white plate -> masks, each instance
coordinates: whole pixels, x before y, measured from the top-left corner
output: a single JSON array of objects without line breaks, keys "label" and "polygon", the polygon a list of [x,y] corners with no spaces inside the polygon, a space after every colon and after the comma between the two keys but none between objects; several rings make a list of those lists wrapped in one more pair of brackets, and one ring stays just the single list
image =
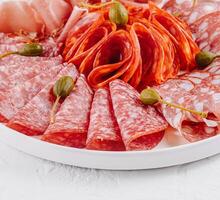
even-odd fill
[{"label": "white plate", "polygon": [[[120,170],[148,169],[165,167],[187,163],[195,161],[220,153],[220,135],[199,142],[188,144],[183,144],[178,146],[172,147],[172,144],[166,144],[166,137],[164,140],[156,149],[149,151],[123,152],[113,152],[95,151],[80,149],[65,147],[44,142],[39,140],[35,138],[29,137],[8,128],[3,125],[0,125],[0,140],[5,143],[15,148],[24,152],[35,156],[41,158],[65,164],[77,166],[81,167],[101,169]],[[178,140],[175,139],[176,143]]]}]

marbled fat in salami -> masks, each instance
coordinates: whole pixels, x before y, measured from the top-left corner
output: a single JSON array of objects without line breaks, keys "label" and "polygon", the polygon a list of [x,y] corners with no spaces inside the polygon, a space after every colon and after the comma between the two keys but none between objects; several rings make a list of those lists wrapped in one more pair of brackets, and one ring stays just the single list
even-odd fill
[{"label": "marbled fat in salami", "polygon": [[67,66],[66,68],[61,71],[55,79],[44,88],[30,101],[21,109],[20,109],[8,123],[7,126],[20,132],[30,136],[43,134],[47,128],[49,124],[50,118],[50,114],[55,98],[53,94],[52,93],[52,88],[54,84],[61,76],[68,75],[73,77],[73,79],[77,79],[78,73],[75,67],[73,66]]},{"label": "marbled fat in salami", "polygon": [[220,33],[220,13],[218,10],[217,12],[211,13],[199,19],[192,24],[191,27],[193,33],[197,43],[202,50],[206,51],[210,51],[214,53],[218,53],[220,50],[220,45],[218,41],[219,41]]},{"label": "marbled fat in salami", "polygon": [[85,148],[86,142],[87,133],[89,122],[89,116],[92,102],[93,92],[82,74],[77,81],[75,90],[67,97],[60,108],[55,117],[55,122],[49,126],[45,133],[42,137],[42,140],[49,142],[66,146],[81,148]]},{"label": "marbled fat in salami", "polygon": [[139,99],[139,93],[133,88],[131,86],[120,80],[115,80],[110,83],[110,89],[111,95],[114,111],[121,133],[123,141],[127,150],[142,150],[151,149],[155,147],[162,139],[164,134],[164,130],[166,129],[168,125],[164,118],[158,113],[154,107],[150,106],[146,106],[141,103]]},{"label": "marbled fat in salami", "polygon": [[125,150],[125,148],[120,135],[120,131],[115,118],[113,111],[110,94],[108,89],[98,89],[95,93],[92,105],[92,107],[90,115],[90,120],[88,132],[86,148],[89,149],[97,150],[110,151],[116,151]]},{"label": "marbled fat in salami", "polygon": [[63,67],[63,65],[58,65],[44,71],[40,74],[29,80],[28,80],[21,84],[17,85],[9,90],[5,92],[2,94],[2,98],[0,102],[0,121],[2,122],[6,122],[12,118],[18,111],[20,109],[24,106],[44,87],[54,78]]},{"label": "marbled fat in salami", "polygon": [[219,10],[220,8],[220,2],[215,0],[196,0],[195,4],[193,0],[168,0],[163,7],[166,11],[170,11],[169,12],[178,16],[182,19],[184,19],[187,23],[191,24],[200,18],[207,14],[209,14]]},{"label": "marbled fat in salami", "polygon": [[33,62],[30,57],[29,62],[20,63],[20,62],[14,65],[11,65],[7,68],[5,67],[9,65],[4,66],[0,66],[0,99],[3,95],[4,96],[5,91],[7,91],[11,88],[15,87],[16,85],[20,85],[24,83],[26,81],[33,78],[34,77],[42,72],[42,71],[47,70],[54,66],[55,66],[61,62],[59,61],[58,63],[56,60],[52,60],[39,62]]}]

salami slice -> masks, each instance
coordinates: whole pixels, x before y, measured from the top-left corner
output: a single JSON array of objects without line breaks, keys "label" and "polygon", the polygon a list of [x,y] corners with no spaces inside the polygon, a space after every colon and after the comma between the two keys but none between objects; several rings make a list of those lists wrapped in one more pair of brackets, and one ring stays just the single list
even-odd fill
[{"label": "salami slice", "polygon": [[63,65],[60,65],[53,67],[50,69],[45,70],[45,71],[31,79],[26,81],[22,84],[17,85],[6,92],[2,94],[2,99],[0,102],[0,121],[2,122],[6,122],[14,116],[18,111],[20,109],[25,105],[46,85],[54,78],[63,67]]},{"label": "salami slice", "polygon": [[89,123],[89,116],[93,93],[91,89],[82,75],[77,81],[76,85],[76,89],[67,97],[57,113],[55,117],[55,122],[49,126],[42,138],[42,140],[53,143],[61,145],[80,148],[84,148],[86,143],[87,132]]},{"label": "salami slice", "polygon": [[127,150],[142,150],[151,149],[157,145],[162,139],[164,134],[164,130],[166,129],[168,125],[164,118],[158,113],[154,107],[149,106],[145,106],[140,102],[139,97],[139,93],[133,88],[124,82],[119,80],[115,80],[110,83],[110,89],[111,95],[114,111],[121,133],[123,141]]},{"label": "salami slice", "polygon": [[220,23],[220,13],[218,10],[217,12],[211,13],[199,19],[192,24],[191,27],[192,30],[197,43],[201,49],[207,51],[211,51],[215,53],[218,53],[220,49],[220,45],[219,45],[218,41],[220,34],[220,27],[219,29]]},{"label": "salami slice", "polygon": [[194,22],[205,15],[219,10],[220,6],[220,2],[218,1],[206,0],[202,0],[196,1],[195,5],[194,2],[195,1],[187,0],[170,0],[166,2],[166,3],[163,7],[165,10],[170,12],[170,13],[178,15],[180,17],[185,20],[190,24]]},{"label": "salami slice", "polygon": [[[190,91],[194,89],[194,85],[191,81],[187,80],[175,79],[170,79],[165,83],[159,86],[155,87],[155,88],[163,99],[169,102],[182,105],[186,100],[190,94]],[[184,113],[180,111],[182,110],[177,109],[164,105],[160,105],[160,109],[163,115],[167,121],[172,127],[176,129],[181,133],[181,125],[184,118]]]},{"label": "salami slice", "polygon": [[90,122],[88,131],[87,142],[86,148],[89,149],[97,150],[112,151],[118,151],[125,150],[125,148],[120,135],[120,131],[118,126],[113,112],[112,107],[109,91],[106,89],[98,89],[95,94],[94,96],[90,117]]},{"label": "salami slice", "polygon": [[20,132],[30,136],[43,134],[47,128],[49,124],[49,120],[50,112],[52,108],[52,106],[55,100],[55,98],[52,94],[51,90],[53,86],[57,79],[59,79],[61,76],[68,75],[73,77],[73,79],[77,79],[78,73],[75,67],[73,66],[68,66],[60,72],[56,78],[44,88],[30,101],[21,109],[14,116],[8,123],[7,126]]},{"label": "salami slice", "polygon": [[[42,72],[42,71],[50,69],[52,66],[56,66],[60,61],[57,62],[56,60],[54,61],[52,60],[40,62],[33,62],[31,59],[24,63],[20,62],[14,65],[11,65],[9,66],[8,65],[0,67],[0,98],[3,94],[4,96],[4,92],[9,90],[9,89],[14,87],[14,86],[23,84],[26,81],[33,78],[34,77]],[[7,69],[6,66],[8,66],[8,67]]]}]

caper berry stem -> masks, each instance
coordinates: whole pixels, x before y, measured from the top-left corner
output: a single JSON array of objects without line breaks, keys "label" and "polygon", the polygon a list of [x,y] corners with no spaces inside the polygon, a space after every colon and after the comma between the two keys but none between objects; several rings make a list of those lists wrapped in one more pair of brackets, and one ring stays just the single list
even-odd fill
[{"label": "caper berry stem", "polygon": [[18,52],[7,52],[5,53],[4,53],[0,55],[0,59],[1,59],[10,55],[14,54],[18,54]]},{"label": "caper berry stem", "polygon": [[192,113],[199,116],[203,118],[207,118],[207,113],[203,112],[195,111],[197,110],[192,110],[176,104],[173,104],[162,99],[160,99],[159,102],[161,103],[169,106],[175,108],[185,111]]},{"label": "caper berry stem", "polygon": [[50,124],[53,124],[55,121],[55,114],[57,110],[58,104],[61,97],[62,96],[57,96],[57,97],[52,107],[50,115]]}]

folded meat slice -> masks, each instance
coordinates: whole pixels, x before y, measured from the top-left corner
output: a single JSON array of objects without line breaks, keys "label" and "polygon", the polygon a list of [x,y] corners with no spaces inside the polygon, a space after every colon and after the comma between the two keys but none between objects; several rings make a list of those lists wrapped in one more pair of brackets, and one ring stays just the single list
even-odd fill
[{"label": "folded meat slice", "polygon": [[52,33],[62,27],[68,18],[71,12],[71,7],[69,4],[62,0],[32,0],[30,4],[40,16],[44,23],[47,31],[48,33]]},{"label": "folded meat slice", "polygon": [[76,80],[78,73],[75,67],[73,66],[67,66],[67,67],[63,69],[53,81],[52,81],[45,87],[30,101],[14,115],[14,117],[8,122],[7,126],[18,131],[27,135],[33,136],[36,135],[42,135],[45,131],[49,125],[50,114],[55,98],[51,91],[56,81],[61,77],[66,75],[71,76],[72,76],[72,78]]},{"label": "folded meat slice", "polygon": [[28,1],[20,0],[22,1],[1,1],[0,4],[0,32],[11,33],[18,32],[22,30],[29,32],[36,32],[40,33],[44,31],[43,30],[44,24],[42,19],[38,12],[37,12],[30,6]]},{"label": "folded meat slice", "polygon": [[122,139],[124,143],[127,150],[146,150],[154,148],[162,139],[164,135],[164,130],[169,126],[165,120],[155,108],[151,106],[147,106],[143,105],[139,99],[139,93],[133,88],[131,86],[120,80],[115,80],[110,83],[110,90],[114,112],[118,124],[121,132]]},{"label": "folded meat slice", "polygon": [[218,92],[214,86],[210,84],[211,80],[208,80],[210,77],[207,72],[202,72],[196,71],[189,74],[185,75],[179,79],[172,79],[162,85],[155,87],[155,88],[163,99],[174,104],[182,105],[184,107],[189,109],[198,111],[208,113],[208,118],[204,119],[197,115],[178,109],[172,108],[168,106],[164,105],[159,106],[159,110],[161,111],[165,118],[172,127],[178,130],[178,132],[184,136],[188,141],[192,142],[207,138],[216,135],[218,131],[218,122],[219,124],[218,113],[215,108],[216,102],[214,103],[215,93]]},{"label": "folded meat slice", "polygon": [[176,0],[168,0],[163,7],[165,10],[180,17],[190,24],[191,24],[197,20],[205,15],[219,10],[220,6],[220,2],[215,0],[195,0],[197,1],[187,0],[182,1]]},{"label": "folded meat slice", "polygon": [[[210,51],[214,53],[218,53],[220,50],[219,38],[220,36],[220,12],[218,11],[216,12],[215,12],[205,15],[197,20],[193,23],[191,24],[191,28],[197,43],[202,50],[205,51]],[[219,6],[220,8],[220,4],[219,2]]]},{"label": "folded meat slice", "polygon": [[92,105],[92,107],[90,115],[90,120],[87,139],[86,146],[87,149],[97,150],[110,151],[120,151],[125,150],[125,148],[120,135],[120,131],[115,118],[112,106],[110,94],[108,89],[98,89],[95,93]]},{"label": "folded meat slice", "polygon": [[130,36],[125,30],[118,30],[120,31],[112,32],[105,41],[105,42],[100,45],[96,50],[91,52],[83,61],[80,66],[79,69],[81,73],[88,74],[88,82],[92,87],[97,88],[105,86],[111,81],[118,78],[124,74],[128,69],[130,60],[133,52],[132,43]]},{"label": "folded meat slice", "polygon": [[0,102],[0,121],[2,122],[6,122],[12,118],[18,111],[20,109],[24,106],[46,85],[54,78],[63,67],[63,65],[59,65],[49,68],[51,69],[47,69],[38,75],[33,78],[28,80],[23,83],[19,84],[3,93],[1,97],[2,98]]},{"label": "folded meat slice", "polygon": [[93,92],[85,80],[84,76],[80,76],[77,81],[75,90],[67,97],[60,108],[55,117],[55,122],[49,126],[45,133],[41,139],[48,142],[72,147],[83,148],[85,147],[86,143],[87,132],[89,123],[89,115],[93,96]]},{"label": "folded meat slice", "polygon": [[0,67],[0,99],[3,94],[4,97],[4,92],[9,90],[9,89],[22,84],[26,81],[33,78],[34,77],[42,72],[42,71],[47,70],[54,66],[55,66],[60,63],[60,60],[54,60],[52,59],[47,61],[39,62],[37,58],[35,63],[34,60],[36,59],[28,58],[30,59],[26,61],[28,62],[20,62],[13,65],[11,65],[7,68],[6,69],[4,65]]}]

